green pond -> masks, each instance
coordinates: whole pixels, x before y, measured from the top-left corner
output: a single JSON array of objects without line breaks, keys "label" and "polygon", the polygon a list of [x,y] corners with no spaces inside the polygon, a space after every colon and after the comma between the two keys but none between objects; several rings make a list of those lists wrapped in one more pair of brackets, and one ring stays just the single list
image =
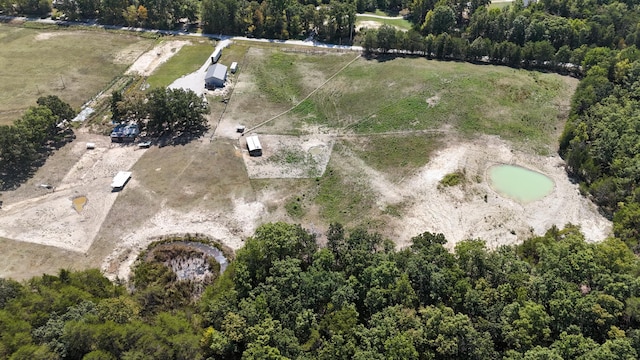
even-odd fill
[{"label": "green pond", "polygon": [[522,167],[509,165],[497,165],[491,167],[488,172],[491,186],[495,190],[500,194],[515,200],[521,203],[527,203],[541,199],[550,194],[554,188],[554,183],[550,178],[538,172],[527,169]]}]

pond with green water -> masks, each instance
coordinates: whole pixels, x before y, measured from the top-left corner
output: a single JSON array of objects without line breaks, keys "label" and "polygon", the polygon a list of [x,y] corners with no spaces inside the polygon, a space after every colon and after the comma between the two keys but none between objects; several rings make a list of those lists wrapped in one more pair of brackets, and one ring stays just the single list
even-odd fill
[{"label": "pond with green water", "polygon": [[510,198],[524,204],[532,202],[543,198],[551,193],[554,188],[554,182],[548,177],[538,172],[530,170],[520,166],[506,165],[505,164],[492,166],[488,171],[489,179],[491,185],[494,190],[503,196]]}]

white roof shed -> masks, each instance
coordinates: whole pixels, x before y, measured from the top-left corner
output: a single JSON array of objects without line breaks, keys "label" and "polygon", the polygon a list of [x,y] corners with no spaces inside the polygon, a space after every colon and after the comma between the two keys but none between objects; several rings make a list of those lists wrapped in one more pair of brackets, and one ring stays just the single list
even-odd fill
[{"label": "white roof shed", "polygon": [[122,188],[126,183],[128,181],[132,174],[132,172],[123,171],[119,171],[115,177],[114,176],[113,180],[111,184],[111,187],[116,188]]},{"label": "white roof shed", "polygon": [[257,136],[253,135],[255,136],[249,136],[246,138],[247,146],[250,155],[253,156],[261,156],[262,154],[262,147]]}]

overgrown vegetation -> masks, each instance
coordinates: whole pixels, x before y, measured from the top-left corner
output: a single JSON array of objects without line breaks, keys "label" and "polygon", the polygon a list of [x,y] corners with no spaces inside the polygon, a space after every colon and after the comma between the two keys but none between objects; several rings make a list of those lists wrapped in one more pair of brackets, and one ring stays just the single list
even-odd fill
[{"label": "overgrown vegetation", "polygon": [[444,187],[451,187],[456,186],[462,184],[465,180],[465,175],[464,173],[460,171],[456,171],[456,172],[446,174],[439,182],[439,186]]},{"label": "overgrown vegetation", "polygon": [[423,233],[413,238],[409,247],[396,251],[392,241],[363,229],[345,230],[339,223],[329,226],[326,247],[318,248],[316,236],[293,224],[263,224],[238,252],[236,259],[206,292],[196,306],[185,300],[183,289],[169,286],[175,277],[171,269],[160,265],[136,267],[133,278],[136,288],[131,295],[120,285],[112,284],[96,270],[77,272],[62,270],[56,276],[46,275],[21,283],[0,278],[0,356],[4,358],[57,359],[116,359],[159,358],[172,359],[239,358],[344,359],[371,358],[422,359],[636,359],[640,351],[640,302],[639,261],[623,242],[613,238],[599,243],[587,243],[577,228],[569,225],[565,229],[551,228],[544,236],[531,238],[518,246],[504,246],[489,252],[481,239],[459,242],[452,253],[445,248],[446,239],[440,234]]}]

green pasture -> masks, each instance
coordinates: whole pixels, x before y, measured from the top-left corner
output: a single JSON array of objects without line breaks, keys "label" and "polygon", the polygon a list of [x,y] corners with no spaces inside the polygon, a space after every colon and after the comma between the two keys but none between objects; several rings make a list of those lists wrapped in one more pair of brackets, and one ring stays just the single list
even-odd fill
[{"label": "green pasture", "polygon": [[575,83],[555,75],[495,66],[485,66],[454,62],[444,62],[419,58],[390,58],[383,61],[361,59],[353,63],[291,112],[292,118],[312,124],[327,126],[340,131],[370,134],[446,129],[451,129],[467,137],[472,137],[477,134],[497,135],[516,144],[524,144],[538,150],[548,147],[555,147],[560,111],[558,105],[571,97]]},{"label": "green pasture", "polygon": [[174,81],[182,76],[189,74],[199,69],[204,63],[208,61],[215,48],[215,41],[201,39],[197,42],[184,46],[173,56],[166,62],[159,67],[147,80],[151,88],[166,87]]},{"label": "green pasture", "polygon": [[117,77],[123,73],[139,55],[153,46],[154,40],[141,38],[135,35],[104,31],[67,30],[56,28],[36,29],[0,24],[0,92],[0,124],[9,124],[19,117],[29,106],[34,106],[38,96],[55,95],[77,108],[104,89]]}]

